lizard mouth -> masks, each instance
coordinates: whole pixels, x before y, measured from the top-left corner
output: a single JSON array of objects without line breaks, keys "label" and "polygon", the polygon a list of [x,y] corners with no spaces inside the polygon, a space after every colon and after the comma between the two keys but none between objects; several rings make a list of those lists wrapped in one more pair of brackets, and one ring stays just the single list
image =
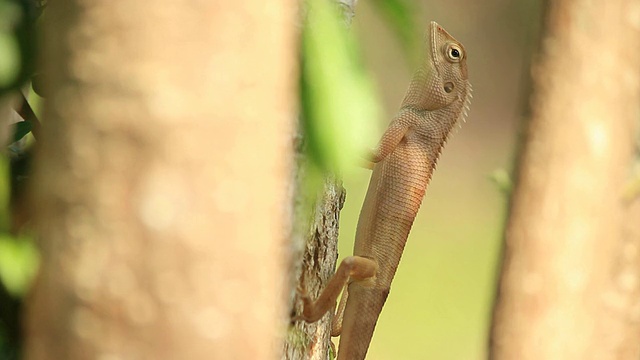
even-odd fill
[{"label": "lizard mouth", "polygon": [[442,27],[434,21],[430,21],[430,40],[431,60],[439,77],[440,75],[439,67],[437,65],[438,58],[438,54],[437,43],[438,33],[444,31]]}]

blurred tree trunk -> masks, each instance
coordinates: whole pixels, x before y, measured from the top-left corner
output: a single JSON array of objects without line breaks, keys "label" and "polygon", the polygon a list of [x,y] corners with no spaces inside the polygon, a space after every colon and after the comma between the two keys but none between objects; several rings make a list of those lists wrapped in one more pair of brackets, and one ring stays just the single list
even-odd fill
[{"label": "blurred tree trunk", "polygon": [[51,2],[46,15],[44,60],[50,95],[46,104],[42,146],[34,184],[42,262],[39,278],[28,300],[26,359],[269,359],[277,356],[279,336],[283,333],[283,248],[290,225],[286,219],[291,168],[291,141],[296,98],[295,1],[198,1],[60,0]]},{"label": "blurred tree trunk", "polygon": [[635,142],[637,138],[640,97],[640,3],[636,0],[606,1],[562,0],[549,3],[546,35],[543,40],[541,59],[533,69],[535,89],[531,104],[532,114],[506,232],[506,249],[492,331],[491,358],[496,360],[527,359],[635,359],[640,357],[640,201],[637,195],[625,196],[625,189],[631,180]]}]

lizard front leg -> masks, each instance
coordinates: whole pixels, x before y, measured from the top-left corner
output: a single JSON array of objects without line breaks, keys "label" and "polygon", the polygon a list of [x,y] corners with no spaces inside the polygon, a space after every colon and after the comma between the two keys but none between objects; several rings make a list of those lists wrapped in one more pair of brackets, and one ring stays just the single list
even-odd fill
[{"label": "lizard front leg", "polygon": [[[303,303],[303,313],[297,318],[310,322],[318,321],[325,313],[334,308],[338,297],[341,291],[352,281],[362,281],[372,278],[376,275],[378,268],[377,263],[371,259],[358,256],[351,256],[342,260],[336,272],[320,295],[317,300],[313,301],[309,296],[303,293],[301,296]],[[332,327],[332,336],[336,330],[341,327],[334,323]],[[344,293],[340,307],[344,312],[344,306],[342,303],[346,301]],[[338,318],[343,317],[338,313]]]},{"label": "lizard front leg", "polygon": [[368,154],[362,167],[369,169],[373,169],[374,164],[383,160],[394,151],[397,146],[409,130],[412,122],[416,117],[412,115],[399,117],[395,117],[390,124],[382,136],[376,148]]}]

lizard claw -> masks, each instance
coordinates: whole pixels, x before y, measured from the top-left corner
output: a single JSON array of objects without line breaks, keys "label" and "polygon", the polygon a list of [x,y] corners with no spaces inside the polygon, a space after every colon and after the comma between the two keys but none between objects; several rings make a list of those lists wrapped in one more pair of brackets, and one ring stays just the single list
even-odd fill
[{"label": "lizard claw", "polygon": [[306,296],[307,293],[305,288],[301,285],[303,284],[298,284],[296,288],[296,293],[297,291],[298,296]]},{"label": "lizard claw", "polygon": [[292,322],[305,321],[307,320],[305,316],[304,315],[304,309],[309,307],[312,302],[312,301],[306,290],[301,283],[296,288],[297,297],[301,300],[302,300],[303,305],[302,309],[302,313],[297,315],[292,316],[291,319]]},{"label": "lizard claw", "polygon": [[313,301],[306,290],[300,286],[297,287],[297,292],[300,299],[302,300],[303,304],[303,308],[308,308],[312,305]]},{"label": "lizard claw", "polygon": [[296,288],[296,292],[298,297],[306,304],[308,302],[310,302],[310,297],[308,293],[305,288],[301,285],[299,284]]},{"label": "lizard claw", "polygon": [[306,318],[301,314],[300,314],[292,317],[291,320],[292,323],[296,323],[300,321],[305,321],[306,323]]}]

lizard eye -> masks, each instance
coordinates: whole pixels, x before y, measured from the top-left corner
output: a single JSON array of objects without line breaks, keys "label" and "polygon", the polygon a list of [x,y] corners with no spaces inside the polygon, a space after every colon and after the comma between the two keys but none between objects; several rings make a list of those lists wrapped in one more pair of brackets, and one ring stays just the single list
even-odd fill
[{"label": "lizard eye", "polygon": [[463,58],[463,54],[462,49],[458,46],[454,44],[449,44],[446,49],[446,54],[449,60],[453,62],[458,62]]}]

